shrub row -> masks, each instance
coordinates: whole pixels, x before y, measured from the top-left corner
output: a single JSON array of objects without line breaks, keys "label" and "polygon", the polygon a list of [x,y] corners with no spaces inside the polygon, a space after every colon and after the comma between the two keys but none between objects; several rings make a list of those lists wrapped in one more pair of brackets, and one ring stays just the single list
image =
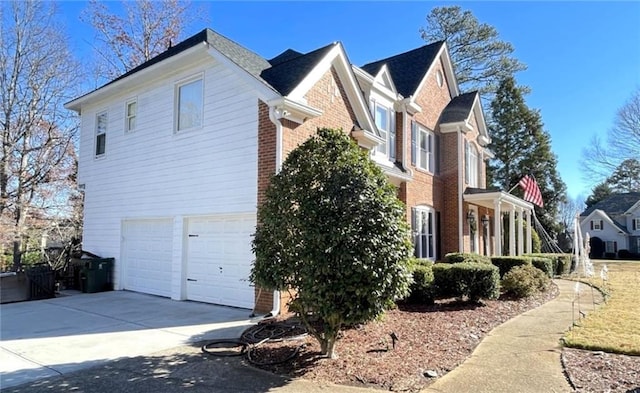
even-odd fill
[{"label": "shrub row", "polygon": [[532,261],[531,257],[513,256],[495,256],[491,258],[492,264],[498,267],[501,278],[504,278],[505,274],[515,267],[520,266],[527,265],[531,265]]},{"label": "shrub row", "polygon": [[433,303],[435,296],[434,289],[435,289],[433,284],[434,278],[432,270],[433,263],[431,261],[422,259],[413,259],[411,262],[411,267],[413,275],[413,281],[410,287],[410,294],[406,300],[411,303],[418,304],[429,304]]},{"label": "shrub row", "polygon": [[473,253],[449,253],[445,255],[444,263],[460,263],[465,262],[476,263],[480,263],[491,264],[491,258],[487,256],[482,255]]},{"label": "shrub row", "polygon": [[569,274],[571,269],[572,263],[572,254],[552,253],[535,253],[533,254],[527,254],[527,256],[534,257],[542,257],[551,259],[553,268],[554,275],[559,275]]},{"label": "shrub row", "polygon": [[456,297],[462,299],[467,299],[474,302],[483,299],[498,299],[500,292],[500,281],[498,269],[490,264],[466,262],[451,264],[434,264],[433,270],[435,289],[438,296],[445,297]]}]

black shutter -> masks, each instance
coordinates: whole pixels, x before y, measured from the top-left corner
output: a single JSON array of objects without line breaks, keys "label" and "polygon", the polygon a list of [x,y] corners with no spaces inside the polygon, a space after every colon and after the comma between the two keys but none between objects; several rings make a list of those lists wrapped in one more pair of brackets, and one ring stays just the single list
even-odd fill
[{"label": "black shutter", "polygon": [[636,219],[632,219],[632,230],[634,230],[634,232],[637,228]]},{"label": "black shutter", "polygon": [[594,228],[594,223],[592,219],[590,222],[590,230],[593,230]]}]

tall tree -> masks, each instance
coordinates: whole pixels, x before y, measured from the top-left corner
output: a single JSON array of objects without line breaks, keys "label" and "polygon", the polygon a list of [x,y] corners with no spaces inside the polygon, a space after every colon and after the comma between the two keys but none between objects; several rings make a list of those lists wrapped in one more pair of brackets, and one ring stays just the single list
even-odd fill
[{"label": "tall tree", "polygon": [[[544,130],[540,114],[526,105],[521,88],[517,86],[513,77],[508,77],[502,80],[494,98],[491,103],[492,119],[489,125],[492,142],[491,148],[496,157],[490,163],[488,171],[488,178],[491,184],[509,191],[525,174],[532,174],[536,179],[544,201],[544,209],[536,208],[536,215],[547,232],[551,234],[559,231],[557,219],[559,204],[566,199],[566,187],[561,179],[557,170],[557,159],[551,148],[551,140],[549,134]],[[514,193],[522,196],[520,188],[515,188]]]},{"label": "tall tree", "polygon": [[[266,200],[259,210],[259,222],[253,243],[256,258],[251,275],[252,282],[264,288],[284,290],[294,289],[292,305],[321,346],[322,353],[331,358],[335,357],[335,344],[342,326],[366,322],[376,318],[397,299],[407,294],[410,278],[407,265],[411,252],[408,227],[405,220],[405,208],[397,198],[396,191],[376,164],[341,130],[322,129],[313,137],[290,153],[280,173],[273,178],[266,192]],[[309,315],[314,317],[317,323],[310,323]]]},{"label": "tall tree", "polygon": [[1,96],[0,131],[0,218],[3,224],[3,233],[8,227],[12,237],[20,239],[26,230],[29,215],[41,217],[49,213],[59,213],[75,184],[70,184],[75,162],[74,140],[77,129],[77,121],[61,105],[74,95],[73,89],[77,84],[80,68],[67,46],[67,39],[61,27],[54,22],[55,4],[37,1],[0,2],[0,92]]},{"label": "tall tree", "polygon": [[81,19],[91,24],[96,32],[95,40],[96,44],[94,48],[98,56],[98,60],[95,66],[96,75],[100,78],[111,80],[123,74],[155,56],[163,52],[179,39],[185,25],[195,18],[194,14],[189,12],[189,2],[177,0],[163,0],[159,1],[147,0],[121,1],[125,16],[121,16],[111,11],[106,3],[95,0],[91,0]]},{"label": "tall tree", "polygon": [[640,161],[634,157],[623,161],[619,164],[611,175],[607,179],[607,183],[611,188],[614,193],[640,192]]},{"label": "tall tree", "polygon": [[640,158],[640,87],[637,87],[631,96],[617,112],[613,126],[607,133],[605,140],[594,134],[588,147],[583,150],[580,164],[585,168],[583,172],[586,180],[593,182],[600,182],[609,177],[624,160]]},{"label": "tall tree", "polygon": [[613,191],[608,183],[606,181],[597,185],[593,188],[590,196],[586,199],[585,203],[588,208],[603,200],[607,198],[613,194]]},{"label": "tall tree", "polygon": [[462,90],[477,90],[482,94],[492,95],[496,90],[500,80],[517,72],[526,69],[525,65],[512,56],[514,49],[510,43],[499,39],[499,34],[493,26],[481,22],[468,10],[464,10],[459,6],[434,7],[426,17],[426,27],[419,28],[423,39],[428,42],[446,40],[453,63],[457,78]]}]

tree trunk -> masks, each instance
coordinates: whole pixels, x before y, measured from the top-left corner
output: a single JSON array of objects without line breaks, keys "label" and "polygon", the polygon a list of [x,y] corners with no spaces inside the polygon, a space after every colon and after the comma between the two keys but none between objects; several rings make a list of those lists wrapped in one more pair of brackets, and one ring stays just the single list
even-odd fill
[{"label": "tree trunk", "polygon": [[337,360],[338,356],[335,350],[335,346],[337,338],[337,334],[325,334],[324,339],[320,341],[322,355],[328,358]]}]

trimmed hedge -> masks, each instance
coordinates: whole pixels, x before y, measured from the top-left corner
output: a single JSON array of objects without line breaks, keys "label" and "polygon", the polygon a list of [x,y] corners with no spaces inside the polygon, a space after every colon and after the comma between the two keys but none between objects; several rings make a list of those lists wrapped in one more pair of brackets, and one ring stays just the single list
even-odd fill
[{"label": "trimmed hedge", "polygon": [[532,295],[537,292],[546,290],[548,287],[551,279],[541,270],[531,265],[523,265],[521,266],[516,266],[506,273],[501,283],[504,292],[517,297],[527,297]]},{"label": "trimmed hedge", "polygon": [[530,265],[533,263],[531,257],[517,256],[495,256],[491,258],[491,263],[499,268],[500,276],[502,278],[513,268],[517,266]]},{"label": "trimmed hedge", "polygon": [[491,258],[487,256],[482,255],[473,253],[460,253],[454,252],[456,253],[449,253],[445,255],[444,263],[460,263],[465,262],[476,263],[480,263],[491,264]]},{"label": "trimmed hedge", "polygon": [[500,291],[500,280],[498,268],[490,264],[480,263],[461,262],[452,264],[444,263],[438,263],[433,265],[432,269],[434,277],[434,283],[436,296],[440,298],[456,297],[462,299],[466,298],[474,303],[482,299],[495,299],[499,297]]},{"label": "trimmed hedge", "polygon": [[417,259],[413,258],[411,262],[411,267],[413,279],[413,282],[410,286],[410,291],[409,295],[406,299],[407,302],[415,304],[432,304],[434,300],[434,277],[432,269],[433,264],[431,261],[423,259]]},{"label": "trimmed hedge", "polygon": [[554,269],[552,261],[550,258],[542,257],[531,257],[532,265],[537,268],[539,269],[546,274],[549,278],[553,278],[554,274]]},{"label": "trimmed hedge", "polygon": [[569,274],[572,266],[572,254],[554,253],[532,253],[525,256],[538,257],[542,257],[551,259],[552,261],[554,275],[559,275]]}]

